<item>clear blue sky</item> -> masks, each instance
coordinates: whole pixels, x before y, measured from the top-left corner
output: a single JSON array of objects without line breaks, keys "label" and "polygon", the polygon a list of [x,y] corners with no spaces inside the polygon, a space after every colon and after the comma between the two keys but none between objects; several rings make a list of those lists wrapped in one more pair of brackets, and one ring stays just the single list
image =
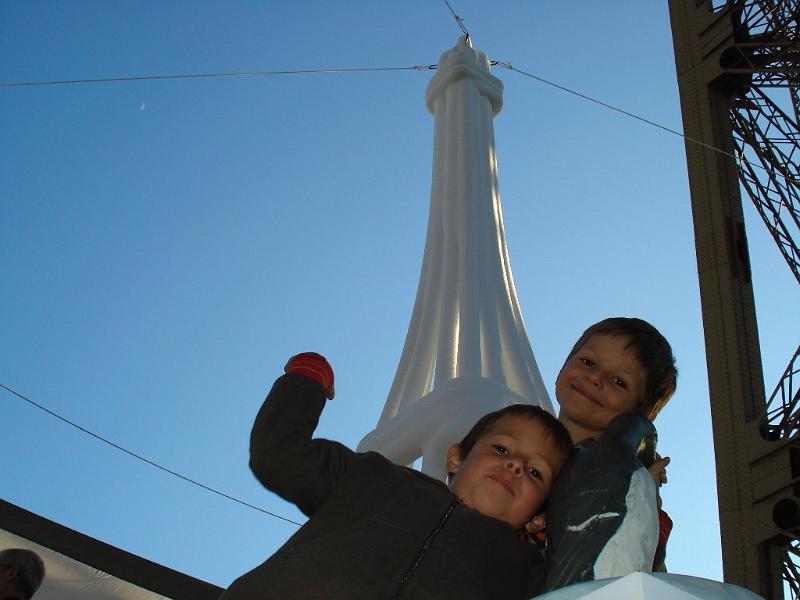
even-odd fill
[{"label": "clear blue sky", "polygon": [[[403,72],[182,80],[0,89],[0,382],[127,448],[222,491],[298,521],[299,511],[260,487],[247,468],[248,429],[264,395],[289,355],[306,349],[325,353],[337,372],[337,399],[329,405],[317,433],[354,446],[377,422],[402,349],[419,275],[430,189],[432,120],[423,97],[432,72]],[[494,68],[505,85],[505,107],[495,121],[501,192],[511,262],[530,340],[549,390],[569,347],[588,324],[610,315],[642,316],[660,328],[672,343],[680,369],[679,391],[657,421],[661,451],[673,458],[663,496],[675,523],[667,564],[675,572],[720,579],[721,566],[708,391],[684,147],[680,138],[506,70]],[[30,2],[0,1],[0,82],[270,70],[430,65],[455,42],[460,33],[442,1],[397,2]],[[222,586],[270,555],[297,528],[187,484],[115,451],[0,390],[0,498],[134,553]],[[666,2],[453,1],[479,49],[498,59],[676,129],[682,129]],[[751,206],[747,210],[765,374],[771,390],[795,346],[797,286]]]}]

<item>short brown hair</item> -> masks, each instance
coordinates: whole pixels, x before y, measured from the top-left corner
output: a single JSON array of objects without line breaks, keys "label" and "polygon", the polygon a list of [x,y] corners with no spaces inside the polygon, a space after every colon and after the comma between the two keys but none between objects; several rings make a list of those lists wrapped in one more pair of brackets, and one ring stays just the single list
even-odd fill
[{"label": "short brown hair", "polygon": [[488,414],[477,421],[459,444],[460,458],[465,459],[479,439],[484,436],[499,419],[506,416],[523,416],[531,419],[541,424],[545,430],[545,434],[551,438],[556,449],[562,452],[565,458],[573,451],[573,443],[567,430],[555,417],[540,407],[526,404],[513,404]]},{"label": "short brown hair", "polygon": [[645,388],[640,405],[636,412],[643,415],[652,421],[674,393],[677,385],[677,370],[671,347],[665,337],[651,324],[641,319],[625,317],[611,317],[594,324],[585,330],[573,347],[566,359],[565,363],[577,353],[592,336],[600,334],[615,336],[624,336],[628,338],[627,348],[632,352],[646,374]]}]

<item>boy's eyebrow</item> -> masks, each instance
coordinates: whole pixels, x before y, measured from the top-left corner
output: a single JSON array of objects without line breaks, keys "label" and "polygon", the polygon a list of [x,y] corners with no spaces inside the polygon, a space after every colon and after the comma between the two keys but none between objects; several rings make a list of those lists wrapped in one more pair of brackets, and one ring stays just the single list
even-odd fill
[{"label": "boy's eyebrow", "polygon": [[496,436],[500,436],[515,439],[517,438],[508,433],[504,433],[497,431],[493,431],[488,433],[485,437]]},{"label": "boy's eyebrow", "polygon": [[[520,439],[516,437],[511,434],[497,432],[493,435],[496,435],[501,436],[513,439],[517,441]],[[554,450],[558,449],[554,446],[550,448],[548,449],[550,450]],[[537,436],[539,435],[538,433]]]},{"label": "boy's eyebrow", "polygon": [[[615,369],[628,376],[632,376],[636,377],[636,370],[642,368],[638,361],[635,357],[631,357],[626,360],[632,361],[631,365],[627,367],[623,367]],[[588,346],[584,346],[574,354],[576,356],[585,350],[590,352],[596,355],[596,351],[592,348]]]},{"label": "boy's eyebrow", "polygon": [[632,370],[626,367],[623,367],[616,369],[619,372],[624,375],[632,376],[636,376],[635,370],[636,369]]},{"label": "boy's eyebrow", "polygon": [[502,438],[497,441],[503,441],[502,437],[503,438],[512,440],[516,442],[522,441],[520,438],[509,433],[496,432],[492,432],[486,436],[487,438],[493,435]]}]

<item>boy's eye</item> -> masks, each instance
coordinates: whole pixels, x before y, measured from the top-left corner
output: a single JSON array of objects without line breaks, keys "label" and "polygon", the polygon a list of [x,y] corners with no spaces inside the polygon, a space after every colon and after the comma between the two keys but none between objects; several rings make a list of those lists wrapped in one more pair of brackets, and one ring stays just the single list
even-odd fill
[{"label": "boy's eye", "polygon": [[542,472],[535,468],[529,468],[528,471],[529,475],[535,479],[539,480],[543,480],[543,477]]},{"label": "boy's eye", "polygon": [[492,446],[498,453],[499,454],[503,455],[508,454],[508,451],[506,447],[502,445],[496,444]]},{"label": "boy's eye", "polygon": [[627,386],[627,385],[624,380],[618,377],[613,377],[612,380],[614,384],[626,390]]},{"label": "boy's eye", "polygon": [[588,358],[579,358],[580,362],[585,366],[589,367],[593,367],[595,363],[594,362],[594,361]]}]

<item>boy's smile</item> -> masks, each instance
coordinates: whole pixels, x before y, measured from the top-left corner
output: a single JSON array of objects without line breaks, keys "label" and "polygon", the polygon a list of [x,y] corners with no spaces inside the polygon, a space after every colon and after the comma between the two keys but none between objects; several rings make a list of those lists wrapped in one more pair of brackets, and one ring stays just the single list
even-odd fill
[{"label": "boy's smile", "polygon": [[618,415],[635,411],[640,406],[646,380],[646,373],[633,353],[627,347],[629,339],[622,335],[595,334],[563,365],[556,381],[556,397],[560,406],[559,420],[566,426],[575,442],[598,435],[604,431],[611,420]]},{"label": "boy's smile", "polygon": [[576,383],[571,385],[571,387],[590,402],[599,406],[602,406],[602,403],[593,396],[590,391],[586,389],[581,385]]},{"label": "boy's smile", "polygon": [[528,416],[507,415],[502,417],[479,439],[466,457],[462,461],[459,445],[455,443],[448,451],[448,471],[455,474],[450,486],[454,494],[467,506],[481,513],[507,522],[517,531],[541,508],[549,493],[552,482],[566,457],[555,447],[550,435],[541,423]]}]

